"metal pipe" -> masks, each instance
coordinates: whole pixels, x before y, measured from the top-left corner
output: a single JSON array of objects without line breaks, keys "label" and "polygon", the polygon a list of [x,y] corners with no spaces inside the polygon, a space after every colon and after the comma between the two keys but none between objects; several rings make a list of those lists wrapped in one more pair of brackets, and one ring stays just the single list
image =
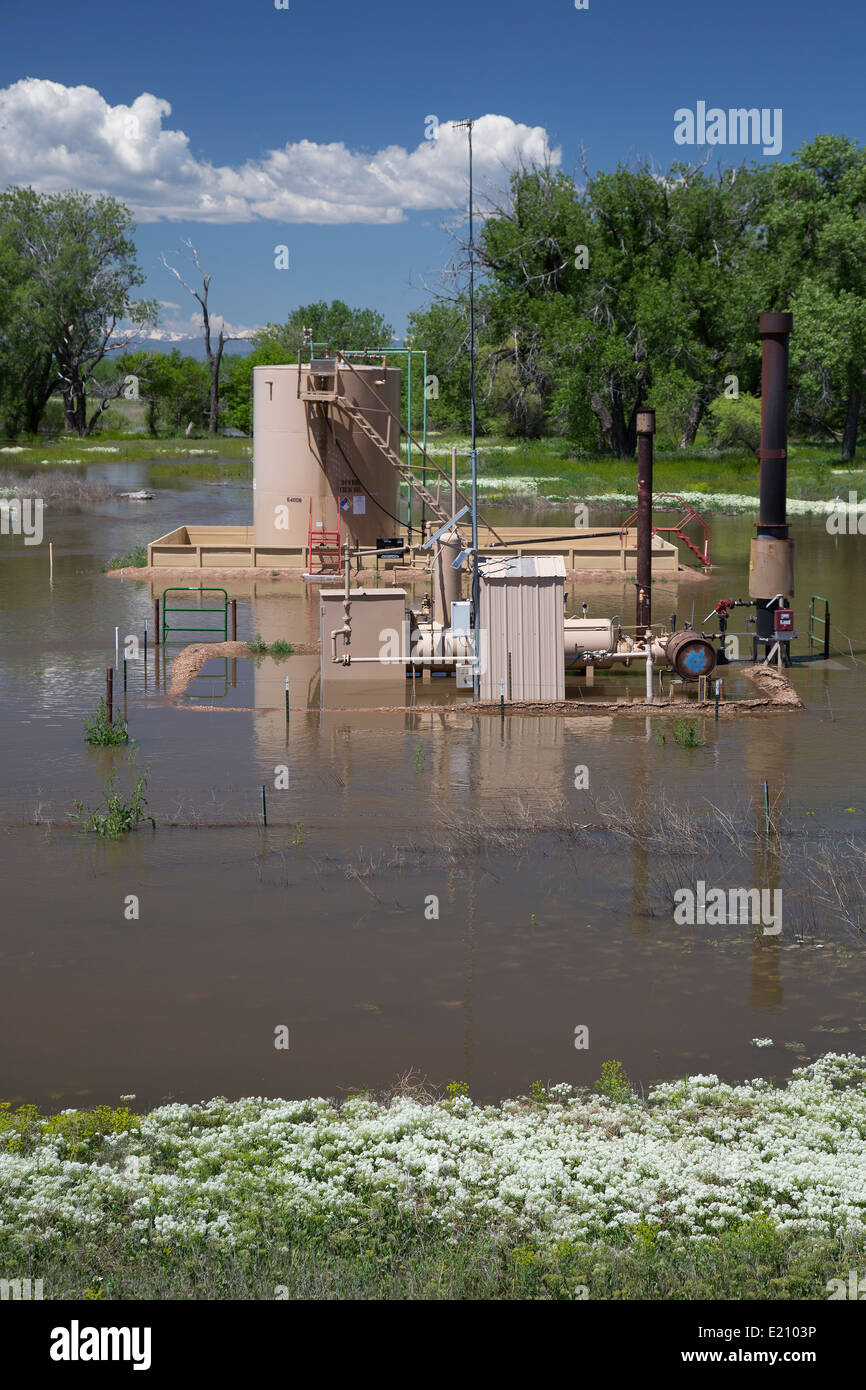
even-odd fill
[{"label": "metal pipe", "polygon": [[457,504],[457,484],[456,480],[457,474],[457,450],[456,445],[452,445],[451,456],[451,516],[456,515],[458,509]]},{"label": "metal pipe", "polygon": [[638,627],[647,627],[651,620],[652,544],[653,441],[655,426],[655,412],[649,408],[637,412],[638,473],[637,484],[637,584],[636,623]]},{"label": "metal pipe", "polygon": [[[343,627],[331,631],[330,635],[332,647],[332,663],[339,663],[340,659],[337,655],[336,650],[336,638],[340,635],[344,635],[348,638],[351,634],[351,626],[344,625]],[[343,644],[348,646],[348,641]]]},{"label": "metal pipe", "polygon": [[647,650],[646,661],[646,698],[648,702],[652,703],[654,698],[653,683],[653,663],[651,648]]},{"label": "metal pipe", "polygon": [[788,407],[787,400],[789,337],[793,326],[793,315],[789,313],[764,313],[759,316],[759,331],[762,341],[762,384],[760,466],[760,494],[758,534],[785,539],[788,534],[786,518],[787,442]]},{"label": "metal pipe", "polygon": [[[474,650],[477,659],[480,647],[480,578],[478,564],[477,448],[475,318],[473,145],[473,144],[473,119],[455,123],[455,129],[468,129],[469,181],[469,296],[470,318],[470,408],[471,440],[472,494],[472,538],[473,568],[472,591]],[[480,694],[480,675],[476,659],[473,672],[473,698],[477,700]]]},{"label": "metal pipe", "polygon": [[759,518],[756,535],[751,544],[749,583],[749,596],[756,600],[755,659],[761,642],[767,647],[774,640],[773,600],[768,597],[778,589],[793,597],[793,544],[789,539],[786,514],[788,343],[794,317],[789,313],[764,313],[759,316],[759,330],[762,341],[762,392],[760,461]]}]

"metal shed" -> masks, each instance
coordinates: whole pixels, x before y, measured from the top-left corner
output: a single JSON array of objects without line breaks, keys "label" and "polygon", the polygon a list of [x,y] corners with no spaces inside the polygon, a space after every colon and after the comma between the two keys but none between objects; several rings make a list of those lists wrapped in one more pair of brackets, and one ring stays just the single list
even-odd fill
[{"label": "metal shed", "polygon": [[483,561],[479,569],[480,592],[481,665],[480,694],[482,700],[498,700],[503,680],[506,698],[517,700],[565,700],[564,611],[565,562],[561,556],[524,556]]}]

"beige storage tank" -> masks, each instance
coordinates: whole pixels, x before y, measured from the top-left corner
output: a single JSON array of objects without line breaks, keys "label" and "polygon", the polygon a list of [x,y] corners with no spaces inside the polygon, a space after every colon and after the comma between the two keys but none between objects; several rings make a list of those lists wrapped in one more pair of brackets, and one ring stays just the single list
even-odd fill
[{"label": "beige storage tank", "polygon": [[[588,619],[569,617],[564,619],[564,649],[566,661],[571,665],[581,665],[580,659],[586,651],[600,654],[612,652],[616,645],[616,636],[613,623],[610,619]],[[598,665],[605,665],[611,663],[602,661]]]},{"label": "beige storage tank", "polygon": [[[254,538],[256,546],[305,547],[308,541],[311,501],[313,530],[335,532],[339,526],[342,542],[373,547],[379,538],[398,535],[399,477],[388,460],[339,401],[308,401],[299,395],[299,365],[256,366],[253,370],[254,486]],[[400,370],[366,365],[350,369],[341,363],[338,374],[339,396],[361,409],[368,422],[399,454]],[[309,380],[309,363],[300,368],[302,390]]]}]

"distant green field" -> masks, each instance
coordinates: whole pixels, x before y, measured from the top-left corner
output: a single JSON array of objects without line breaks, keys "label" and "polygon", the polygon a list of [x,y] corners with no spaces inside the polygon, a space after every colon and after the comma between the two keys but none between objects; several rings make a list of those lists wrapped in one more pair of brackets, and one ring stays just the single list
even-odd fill
[{"label": "distant green field", "polygon": [[[633,498],[636,493],[636,464],[634,460],[582,455],[563,439],[521,440],[479,440],[479,473],[482,496],[503,505],[523,504],[527,500],[551,503],[569,503],[602,496]],[[732,451],[716,452],[708,446],[694,449],[687,454],[655,448],[654,491],[707,496],[707,510],[739,510],[736,499],[758,498],[760,465],[754,455]],[[839,493],[843,498],[863,480],[861,462],[841,468],[838,445],[790,443],[788,465],[788,496],[793,499],[830,501]],[[433,435],[428,437],[428,449],[441,469],[449,473],[451,445],[456,444],[461,456],[458,460],[458,482],[464,489],[469,481],[468,439]],[[718,494],[727,494],[731,501],[723,504]]]},{"label": "distant green field", "polygon": [[34,466],[84,465],[90,463],[160,460],[178,457],[194,461],[210,459],[247,460],[250,454],[251,440],[244,438],[227,437],[203,438],[151,438],[136,435],[132,437],[111,433],[84,440],[61,438],[57,440],[24,441],[14,444],[0,445],[0,465]]},{"label": "distant green field", "polygon": [[[552,506],[605,497],[627,503],[636,493],[635,460],[582,454],[562,438],[519,440],[486,438],[479,441],[479,478],[482,498],[487,504]],[[0,446],[0,466],[31,469],[84,466],[96,462],[153,461],[152,482],[176,477],[249,479],[252,440],[232,437],[156,439],[116,434],[81,441],[64,439]],[[758,497],[759,467],[754,455],[733,451],[715,452],[707,445],[682,456],[677,450],[655,449],[654,492],[686,495],[699,509],[701,496],[706,497],[705,511],[750,510],[750,500]],[[791,443],[788,464],[788,496],[793,500],[825,502],[859,487],[864,469],[860,461],[842,468],[836,444]],[[468,438],[433,434],[428,437],[428,454],[449,477],[451,446],[459,449],[458,480],[463,489],[469,482]],[[182,458],[183,464],[167,462]]]}]

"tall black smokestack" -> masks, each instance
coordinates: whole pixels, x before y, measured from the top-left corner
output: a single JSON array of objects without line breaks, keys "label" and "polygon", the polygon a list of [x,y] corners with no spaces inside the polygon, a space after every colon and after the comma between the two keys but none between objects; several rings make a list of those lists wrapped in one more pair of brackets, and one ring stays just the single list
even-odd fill
[{"label": "tall black smokestack", "polygon": [[793,542],[789,539],[786,512],[788,401],[788,343],[793,324],[793,315],[789,313],[762,313],[759,318],[759,329],[762,340],[762,394],[760,462],[760,498],[757,534],[751,543],[749,594],[756,602],[756,643],[773,641],[775,600],[781,595],[786,601],[794,593]]},{"label": "tall black smokestack", "polygon": [[638,453],[637,566],[636,624],[638,638],[643,637],[643,631],[651,624],[652,546],[653,443],[653,436],[655,428],[655,411],[650,409],[638,410],[636,419]]},{"label": "tall black smokestack", "polygon": [[759,328],[762,344],[761,446],[758,455],[760,462],[760,506],[758,535],[787,539],[786,504],[788,409],[787,397],[789,336],[793,325],[793,315],[789,313],[764,313],[759,316]]}]

